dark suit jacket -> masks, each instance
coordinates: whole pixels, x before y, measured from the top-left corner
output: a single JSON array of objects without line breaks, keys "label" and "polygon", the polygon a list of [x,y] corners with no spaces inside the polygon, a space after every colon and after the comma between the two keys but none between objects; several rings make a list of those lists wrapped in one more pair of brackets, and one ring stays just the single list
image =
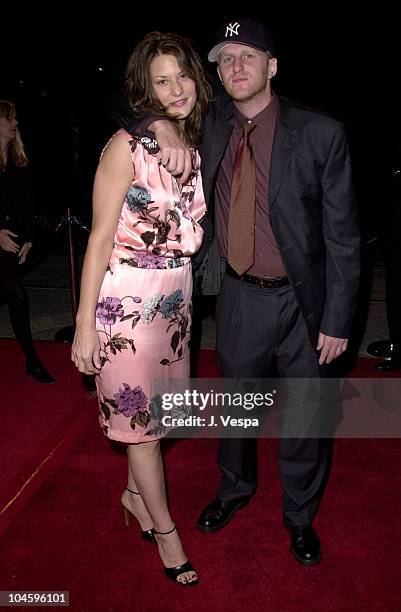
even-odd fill
[{"label": "dark suit jacket", "polygon": [[[280,109],[274,137],[269,182],[269,193],[266,209],[286,269],[314,344],[319,331],[331,336],[347,338],[352,320],[359,282],[360,254],[360,241],[356,207],[352,188],[350,159],[346,136],[342,124],[325,114],[301,107],[280,97]],[[202,249],[194,258],[196,266],[202,260],[201,270],[203,294],[219,293],[221,262],[213,236],[214,208],[214,193],[219,166],[228,144],[233,127],[234,109],[232,101],[224,91],[211,103],[205,119],[203,143],[200,148],[203,185],[208,211],[203,223],[205,238]],[[133,133],[140,128],[145,129],[156,117],[135,117],[119,99],[114,104],[113,117],[118,124]]]},{"label": "dark suit jacket", "polygon": [[[281,255],[300,307],[314,342],[319,331],[331,336],[347,338],[352,320],[359,282],[359,257],[360,245],[358,221],[351,180],[351,168],[346,136],[342,124],[327,115],[301,107],[283,98],[279,98],[280,110],[274,137],[269,182],[269,193],[266,208]],[[229,97],[221,96],[211,105],[205,120],[204,139],[200,149],[203,185],[210,217],[214,217],[214,191],[219,167],[233,129],[234,107]],[[202,269],[204,293],[218,292],[216,271],[220,266],[215,244],[209,251]],[[207,232],[205,240],[210,241]]]}]

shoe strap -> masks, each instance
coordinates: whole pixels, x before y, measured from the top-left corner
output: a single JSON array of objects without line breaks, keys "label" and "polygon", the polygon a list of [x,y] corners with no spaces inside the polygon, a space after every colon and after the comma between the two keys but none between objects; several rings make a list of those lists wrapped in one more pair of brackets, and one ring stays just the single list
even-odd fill
[{"label": "shoe strap", "polygon": [[167,535],[175,531],[176,529],[176,525],[174,524],[172,529],[166,532],[160,532],[155,530],[154,533],[158,535]]},{"label": "shoe strap", "polygon": [[127,491],[131,493],[136,495],[140,495],[140,493],[136,491],[134,491],[128,488],[126,488]]}]

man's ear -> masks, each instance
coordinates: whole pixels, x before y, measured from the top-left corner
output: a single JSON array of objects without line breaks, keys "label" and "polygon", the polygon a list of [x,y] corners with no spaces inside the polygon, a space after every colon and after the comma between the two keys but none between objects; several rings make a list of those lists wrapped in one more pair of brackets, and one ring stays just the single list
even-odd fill
[{"label": "man's ear", "polygon": [[268,78],[271,79],[276,75],[277,71],[277,58],[273,57],[269,57],[268,62]]}]

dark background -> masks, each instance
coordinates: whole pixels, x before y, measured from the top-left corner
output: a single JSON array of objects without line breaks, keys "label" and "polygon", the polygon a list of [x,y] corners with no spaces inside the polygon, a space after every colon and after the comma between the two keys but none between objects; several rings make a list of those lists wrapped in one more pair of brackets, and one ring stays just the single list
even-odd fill
[{"label": "dark background", "polygon": [[[121,87],[126,62],[137,41],[150,30],[174,31],[191,37],[204,59],[212,43],[215,30],[230,14],[214,10],[213,4],[171,4],[170,9],[161,10],[155,3],[142,3],[140,16],[135,4],[111,3],[96,7],[96,11],[84,20],[82,6],[56,4],[45,11],[37,8],[28,15],[22,6],[2,18],[0,81],[0,98],[12,99],[17,106],[21,130],[35,173],[39,196],[39,206],[49,217],[61,215],[67,204],[73,204],[75,212],[87,222],[90,218],[90,196],[93,177],[101,149],[115,128],[108,114],[112,94]],[[400,40],[399,22],[391,5],[382,3],[369,9],[362,5],[323,2],[317,6],[285,3],[242,16],[261,17],[275,36],[278,49],[279,70],[273,84],[275,91],[298,102],[329,112],[345,122],[350,141],[355,183],[364,235],[368,238],[375,230],[378,216],[385,214],[385,182],[389,180],[391,169],[399,160],[400,116]],[[208,69],[213,73],[214,65],[208,64]]]}]

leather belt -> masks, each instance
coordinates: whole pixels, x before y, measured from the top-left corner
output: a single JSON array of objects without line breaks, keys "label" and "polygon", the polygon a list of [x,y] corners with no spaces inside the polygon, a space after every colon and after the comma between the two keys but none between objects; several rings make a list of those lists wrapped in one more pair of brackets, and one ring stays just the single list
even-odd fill
[{"label": "leather belt", "polygon": [[265,288],[269,289],[278,288],[291,284],[288,277],[259,277],[247,274],[239,275],[227,264],[226,269],[226,274],[231,277],[242,280],[244,282],[256,285],[260,288]]}]

